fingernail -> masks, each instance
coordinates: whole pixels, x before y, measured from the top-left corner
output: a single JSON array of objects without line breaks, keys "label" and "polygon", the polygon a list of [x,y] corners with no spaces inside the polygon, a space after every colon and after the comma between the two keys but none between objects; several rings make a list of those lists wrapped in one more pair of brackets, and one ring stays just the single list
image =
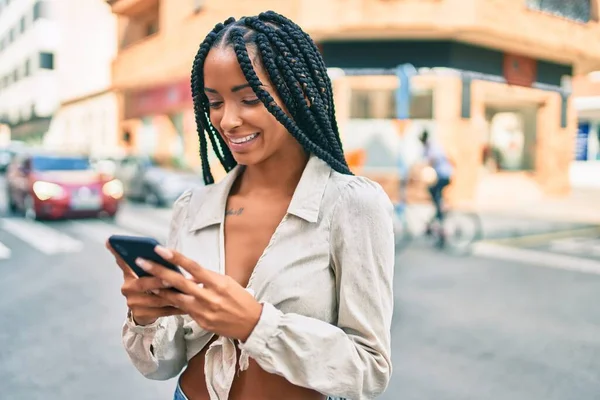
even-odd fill
[{"label": "fingernail", "polygon": [[159,294],[159,290],[155,289],[150,291],[155,295],[158,295]]},{"label": "fingernail", "polygon": [[162,246],[159,245],[155,247],[155,252],[165,259],[169,259],[173,257],[173,253],[168,249]]},{"label": "fingernail", "polygon": [[136,258],[135,263],[141,268],[146,271],[148,271],[151,269],[151,265],[146,261],[140,258]]},{"label": "fingernail", "polygon": [[166,288],[170,288],[171,287],[170,283],[166,281],[162,281],[162,285]]}]

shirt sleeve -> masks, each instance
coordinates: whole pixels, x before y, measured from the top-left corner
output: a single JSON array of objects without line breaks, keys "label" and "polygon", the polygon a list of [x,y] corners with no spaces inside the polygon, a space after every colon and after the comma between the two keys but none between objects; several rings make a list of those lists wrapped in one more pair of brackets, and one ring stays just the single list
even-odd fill
[{"label": "shirt sleeve", "polygon": [[393,277],[395,252],[392,219],[393,206],[387,195],[379,185],[365,178],[356,178],[348,186],[338,200],[332,217],[330,230],[331,260],[335,274],[338,303],[338,324],[334,326],[323,321],[291,313],[284,314],[269,303],[264,303],[260,320],[246,342],[240,345],[265,371],[281,375],[294,384],[316,390],[326,395],[357,400],[375,398],[386,389],[392,372],[391,357],[391,325],[393,310]]},{"label": "shirt sleeve", "polygon": [[[187,362],[186,354],[187,354],[183,327],[185,319],[181,316],[172,316],[159,318],[153,324],[142,326],[136,324],[129,313],[122,329],[122,341],[129,358],[137,369],[145,376],[150,379],[161,380],[166,380],[178,375]],[[191,189],[180,196],[173,205],[173,213],[168,234],[167,247],[178,249],[178,236],[186,214],[186,210],[191,198]]]}]

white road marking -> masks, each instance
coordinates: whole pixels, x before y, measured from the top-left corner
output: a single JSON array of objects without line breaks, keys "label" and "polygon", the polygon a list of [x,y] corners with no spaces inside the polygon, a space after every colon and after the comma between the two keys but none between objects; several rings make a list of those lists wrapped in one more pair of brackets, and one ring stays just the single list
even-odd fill
[{"label": "white road marking", "polygon": [[139,236],[140,233],[124,229],[116,225],[111,224],[101,220],[84,220],[86,221],[71,220],[68,225],[78,234],[89,238],[99,244],[104,244],[108,238],[110,236],[114,234],[119,235]]},{"label": "white road marking", "polygon": [[169,221],[159,217],[153,219],[151,214],[141,215],[137,215],[134,213],[128,211],[117,214],[116,221],[117,225],[131,231],[138,232],[141,234],[153,237],[159,241],[164,243],[168,235],[169,227]]},{"label": "white road marking", "polygon": [[473,251],[473,255],[493,258],[529,264],[544,267],[594,274],[600,274],[600,261],[553,253],[529,249],[517,248],[482,242],[474,245]]},{"label": "white road marking", "polygon": [[42,252],[46,254],[69,253],[81,251],[83,247],[83,243],[65,234],[42,223],[23,219],[11,218],[2,220],[2,229],[15,236]]},{"label": "white road marking", "polygon": [[11,256],[11,249],[7,247],[7,246],[0,242],[0,260],[5,259],[9,259]]}]

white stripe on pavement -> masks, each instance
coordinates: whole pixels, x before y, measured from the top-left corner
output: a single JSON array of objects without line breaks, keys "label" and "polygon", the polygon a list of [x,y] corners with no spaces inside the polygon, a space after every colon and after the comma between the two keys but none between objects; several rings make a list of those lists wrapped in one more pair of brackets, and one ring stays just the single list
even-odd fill
[{"label": "white stripe on pavement", "polygon": [[123,212],[118,214],[117,213],[116,222],[117,225],[131,231],[140,232],[138,233],[156,238],[159,242],[164,243],[168,235],[169,226],[169,222],[161,218],[154,220],[148,215],[144,216],[136,215],[130,212]]},{"label": "white stripe on pavement", "polygon": [[600,274],[600,262],[588,259],[528,249],[510,247],[489,243],[476,243],[473,249],[473,255],[523,263],[539,266],[580,272],[594,274]]},{"label": "white stripe on pavement", "polygon": [[90,220],[80,221],[70,220],[69,225],[77,234],[89,238],[95,242],[101,244],[105,243],[109,236],[114,235],[112,234],[119,235],[140,236],[140,233],[124,229],[118,226],[99,220]]},{"label": "white stripe on pavement", "polygon": [[11,249],[6,246],[2,243],[0,241],[0,260],[3,259],[9,259],[11,256]]},{"label": "white stripe on pavement", "polygon": [[65,234],[42,223],[23,219],[15,219],[9,218],[2,220],[2,229],[15,236],[42,252],[46,254],[68,253],[81,251],[83,247],[83,243]]}]

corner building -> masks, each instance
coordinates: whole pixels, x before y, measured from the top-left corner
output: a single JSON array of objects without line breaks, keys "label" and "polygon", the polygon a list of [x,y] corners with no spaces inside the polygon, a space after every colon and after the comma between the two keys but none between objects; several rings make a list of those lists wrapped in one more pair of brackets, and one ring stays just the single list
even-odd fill
[{"label": "corner building", "polygon": [[113,85],[119,94],[121,144],[131,151],[154,154],[158,159],[178,157],[195,167],[198,163],[198,149],[189,84],[191,64],[200,41],[216,22],[231,16],[249,15],[270,9],[280,12],[299,23],[318,43],[332,72],[338,117],[346,150],[365,149],[366,157],[360,172],[381,182],[392,197],[396,197],[398,181],[397,160],[401,157],[408,164],[415,162],[420,151],[417,137],[426,128],[443,145],[455,164],[456,176],[446,195],[454,202],[489,205],[533,201],[541,197],[565,195],[569,192],[569,166],[573,159],[577,117],[570,92],[571,77],[575,74],[584,74],[600,68],[600,27],[598,23],[599,0],[291,0],[284,2],[273,0],[236,1],[206,0],[167,1],[151,0],[108,0],[118,19],[119,52],[113,63]]}]

